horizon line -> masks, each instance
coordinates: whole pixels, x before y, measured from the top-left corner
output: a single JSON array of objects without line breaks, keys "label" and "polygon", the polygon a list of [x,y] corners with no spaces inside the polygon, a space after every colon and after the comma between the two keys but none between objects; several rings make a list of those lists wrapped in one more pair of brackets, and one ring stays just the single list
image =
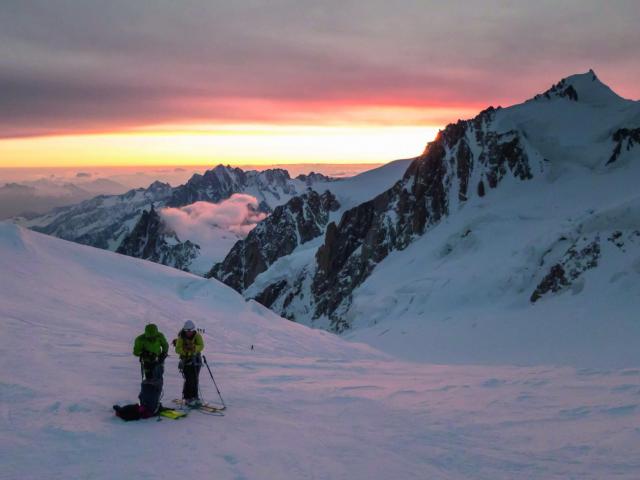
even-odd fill
[{"label": "horizon line", "polygon": [[173,164],[132,164],[128,165],[108,164],[110,165],[96,164],[73,165],[65,166],[0,166],[0,170],[22,170],[45,169],[70,169],[93,168],[117,168],[121,169],[130,168],[165,168],[172,167],[186,169],[190,167],[205,167],[209,166],[212,168],[219,166],[243,167],[282,166],[302,165],[306,166],[321,165],[380,165],[396,161],[409,159],[413,157],[395,159],[384,162],[342,162],[338,161],[324,162],[293,162],[271,163],[231,163],[219,162],[215,163]]}]

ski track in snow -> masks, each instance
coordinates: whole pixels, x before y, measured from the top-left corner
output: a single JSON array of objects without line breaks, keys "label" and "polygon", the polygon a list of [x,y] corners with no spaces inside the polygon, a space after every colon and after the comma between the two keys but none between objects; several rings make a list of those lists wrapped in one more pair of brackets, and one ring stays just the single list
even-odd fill
[{"label": "ski track in snow", "polygon": [[[51,238],[0,222],[0,332],[2,336],[0,387],[0,478],[12,479],[216,478],[221,479],[494,479],[638,478],[640,471],[640,370],[636,368],[580,368],[564,366],[451,366],[399,361],[369,347],[287,322],[254,302],[247,302],[226,286],[165,267]],[[170,340],[187,317],[205,329],[205,351],[228,407],[222,418],[194,412],[182,420],[156,419],[126,423],[112,415],[111,404],[135,403],[140,381],[139,364],[129,349],[146,322],[155,321]],[[180,394],[181,382],[175,356],[169,357],[165,371],[165,405]],[[215,402],[217,394],[205,368],[200,376],[204,399]]]}]

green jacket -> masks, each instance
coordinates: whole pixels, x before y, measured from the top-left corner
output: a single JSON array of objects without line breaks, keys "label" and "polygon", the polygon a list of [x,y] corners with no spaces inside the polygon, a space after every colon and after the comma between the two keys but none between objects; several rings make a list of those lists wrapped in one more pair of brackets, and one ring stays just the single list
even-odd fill
[{"label": "green jacket", "polygon": [[202,337],[200,333],[196,333],[193,338],[190,339],[183,335],[181,331],[176,341],[175,350],[178,355],[182,358],[187,358],[197,354],[201,352],[204,348],[204,342]]},{"label": "green jacket", "polygon": [[159,357],[168,354],[169,347],[165,336],[160,332],[155,324],[148,324],[145,328],[145,333],[138,336],[135,340],[133,350],[133,354],[140,357],[151,356]]}]

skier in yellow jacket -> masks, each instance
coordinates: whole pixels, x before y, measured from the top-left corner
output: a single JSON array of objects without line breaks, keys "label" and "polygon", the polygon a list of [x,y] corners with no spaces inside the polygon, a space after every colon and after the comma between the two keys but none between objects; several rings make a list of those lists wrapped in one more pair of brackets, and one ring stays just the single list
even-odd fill
[{"label": "skier in yellow jacket", "polygon": [[181,330],[175,343],[175,351],[180,357],[179,368],[182,373],[184,378],[183,393],[183,398],[185,403],[190,406],[196,406],[200,404],[198,383],[200,370],[202,365],[201,353],[204,348],[204,342],[201,334],[197,332],[194,322],[188,319]]}]

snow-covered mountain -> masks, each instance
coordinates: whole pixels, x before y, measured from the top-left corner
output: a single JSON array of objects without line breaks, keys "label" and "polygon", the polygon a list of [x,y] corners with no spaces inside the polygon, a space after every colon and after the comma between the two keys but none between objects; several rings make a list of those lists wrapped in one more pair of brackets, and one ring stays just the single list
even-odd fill
[{"label": "snow-covered mountain", "polygon": [[[521,344],[518,355],[504,347],[518,342],[520,333],[513,329],[494,335],[493,350],[482,354],[501,365],[435,365],[403,362],[362,345],[285,320],[220,283],[160,265],[73,243],[0,222],[0,363],[0,459],[3,477],[28,479],[201,478],[215,471],[216,478],[346,478],[355,480],[447,478],[457,480],[473,478],[550,480],[618,478],[637,479],[640,450],[638,439],[640,379],[637,322],[623,330],[619,322],[607,322],[590,342],[571,334],[559,317],[554,330],[544,318],[537,318],[537,336]],[[188,318],[204,330],[206,356],[227,405],[225,416],[208,416],[195,411],[180,421],[153,419],[124,423],[113,415],[112,404],[135,403],[140,384],[139,362],[131,353],[133,339],[152,321],[171,339]],[[440,354],[465,360],[458,337],[464,329],[457,320],[438,319]],[[173,352],[165,363],[164,404],[179,396],[182,378]],[[526,351],[534,364],[559,334],[566,342],[562,360],[543,358],[544,366],[515,367]],[[205,368],[200,375],[201,395],[211,401],[218,396]],[[624,349],[635,341],[635,350],[613,369],[606,367],[616,360],[615,347]],[[399,338],[379,332],[372,338],[388,350]],[[404,337],[404,353],[425,348],[416,339]],[[573,325],[585,325],[585,318],[571,318]],[[417,254],[418,241],[404,251]],[[386,282],[390,293],[401,286]],[[459,244],[451,254],[461,256]],[[472,341],[463,345],[473,352]],[[399,270],[407,267],[390,261]]]},{"label": "snow-covered mountain", "polygon": [[173,188],[167,183],[155,182],[145,189],[134,189],[120,195],[98,196],[75,205],[56,209],[44,215],[18,223],[36,231],[79,243],[113,251],[117,249],[125,238],[134,228],[144,210],[150,209],[151,205],[162,205],[170,198]]},{"label": "snow-covered mountain", "polygon": [[[337,331],[376,326],[376,335],[390,328],[404,331],[403,322],[427,325],[464,308],[473,309],[482,317],[500,311],[503,319],[515,314],[507,308],[517,306],[518,318],[531,318],[531,312],[549,302],[561,301],[568,316],[590,298],[605,306],[608,296],[622,294],[625,313],[637,308],[637,295],[626,290],[639,281],[637,263],[640,254],[637,180],[640,176],[640,148],[638,141],[640,102],[622,99],[590,72],[569,77],[527,102],[507,108],[488,108],[476,117],[447,126],[406,171],[403,178],[386,191],[341,213],[339,221],[329,223],[324,237],[308,243],[276,261],[244,291],[245,297],[259,298],[281,315],[304,323]],[[422,335],[407,335],[422,342]]]},{"label": "snow-covered mountain", "polygon": [[[75,205],[56,209],[47,214],[28,219],[17,219],[20,224],[37,231],[80,243],[119,252],[202,274],[206,273],[215,261],[222,259],[232,244],[242,236],[229,234],[226,229],[216,224],[210,225],[212,234],[221,245],[217,248],[197,244],[195,239],[180,236],[165,220],[162,214],[164,208],[181,208],[200,202],[218,203],[240,193],[250,195],[260,211],[268,212],[316,184],[330,185],[334,179],[315,173],[291,178],[286,170],[278,169],[259,171],[249,171],[220,165],[202,174],[196,174],[185,184],[174,188],[165,183],[155,182],[145,189],[135,189],[121,195],[99,196]],[[156,228],[148,230],[148,221],[153,206],[157,219]]]}]

